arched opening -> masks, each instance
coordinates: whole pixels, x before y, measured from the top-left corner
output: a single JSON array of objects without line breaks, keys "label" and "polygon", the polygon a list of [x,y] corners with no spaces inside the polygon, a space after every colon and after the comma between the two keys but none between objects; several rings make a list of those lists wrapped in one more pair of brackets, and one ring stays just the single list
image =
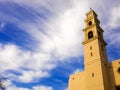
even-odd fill
[{"label": "arched opening", "polygon": [[92,25],[92,21],[89,21],[88,24],[89,26]]},{"label": "arched opening", "polygon": [[93,36],[93,32],[91,31],[89,32],[88,33],[88,39],[92,38]]}]

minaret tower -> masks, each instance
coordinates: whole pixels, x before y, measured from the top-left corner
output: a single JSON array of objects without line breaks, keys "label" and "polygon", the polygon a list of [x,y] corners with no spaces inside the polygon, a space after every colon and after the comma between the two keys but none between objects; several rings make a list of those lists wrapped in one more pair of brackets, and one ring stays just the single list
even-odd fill
[{"label": "minaret tower", "polygon": [[85,74],[86,90],[110,90],[109,84],[108,67],[108,63],[106,51],[106,47],[107,43],[104,41],[103,34],[104,31],[103,30],[100,26],[100,22],[97,18],[97,14],[91,9],[86,15],[85,23],[86,25],[84,29],[83,28],[84,36],[84,43],[83,41],[84,49],[84,58]]}]

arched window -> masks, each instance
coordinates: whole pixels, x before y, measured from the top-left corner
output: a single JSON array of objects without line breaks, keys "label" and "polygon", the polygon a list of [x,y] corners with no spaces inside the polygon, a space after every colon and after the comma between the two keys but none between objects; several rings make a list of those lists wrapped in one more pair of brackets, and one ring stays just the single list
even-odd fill
[{"label": "arched window", "polygon": [[88,24],[89,26],[92,25],[92,21],[89,21]]},{"label": "arched window", "polygon": [[88,33],[88,39],[92,38],[93,37],[93,33],[94,32],[90,31]]}]

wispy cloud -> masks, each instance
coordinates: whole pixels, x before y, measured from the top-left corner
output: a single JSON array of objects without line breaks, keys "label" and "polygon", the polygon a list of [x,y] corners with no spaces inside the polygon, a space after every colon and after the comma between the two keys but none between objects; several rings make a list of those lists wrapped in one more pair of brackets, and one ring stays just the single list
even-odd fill
[{"label": "wispy cloud", "polygon": [[52,87],[44,86],[36,86],[32,88],[34,89],[32,90],[53,90],[53,88]]},{"label": "wispy cloud", "polygon": [[6,90],[53,90],[53,88],[49,86],[40,85],[36,86],[35,85],[32,89],[28,88],[16,87],[16,86],[12,84],[12,82],[8,80],[9,81],[5,81],[4,83],[6,86]]},{"label": "wispy cloud", "polygon": [[109,21],[110,27],[111,29],[118,28],[120,27],[119,25],[120,21],[120,13],[117,12],[120,11],[120,6],[117,6],[113,8],[112,9],[110,13]]}]

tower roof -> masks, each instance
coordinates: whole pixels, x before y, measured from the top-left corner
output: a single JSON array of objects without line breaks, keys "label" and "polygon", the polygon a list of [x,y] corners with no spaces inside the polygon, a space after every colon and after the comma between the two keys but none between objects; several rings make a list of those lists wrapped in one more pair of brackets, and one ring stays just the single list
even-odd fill
[{"label": "tower roof", "polygon": [[91,8],[90,7],[90,11],[86,13],[86,16],[91,15],[89,14],[93,14],[96,18],[97,16],[97,15],[95,11]]}]

